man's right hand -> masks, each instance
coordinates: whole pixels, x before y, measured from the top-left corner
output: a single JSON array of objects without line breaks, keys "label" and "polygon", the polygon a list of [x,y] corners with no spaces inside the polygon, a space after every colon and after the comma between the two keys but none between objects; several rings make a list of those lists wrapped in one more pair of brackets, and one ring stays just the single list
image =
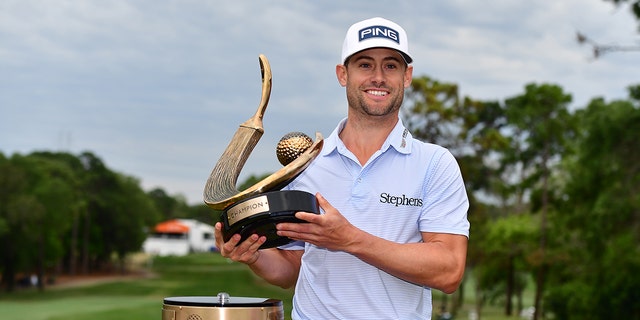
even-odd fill
[{"label": "man's right hand", "polygon": [[221,255],[234,261],[240,262],[245,264],[250,265],[256,262],[260,255],[259,247],[266,242],[267,238],[264,236],[258,236],[257,234],[253,234],[246,239],[246,240],[239,244],[241,238],[240,234],[234,234],[225,244],[222,233],[222,223],[218,222],[215,225],[215,235],[216,245],[219,250]]}]

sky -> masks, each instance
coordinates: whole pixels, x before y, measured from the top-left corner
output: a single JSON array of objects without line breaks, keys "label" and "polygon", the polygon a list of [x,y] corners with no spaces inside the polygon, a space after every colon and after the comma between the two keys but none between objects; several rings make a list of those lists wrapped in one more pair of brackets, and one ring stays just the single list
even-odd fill
[{"label": "sky", "polygon": [[189,204],[201,204],[206,179],[240,124],[257,111],[261,88],[258,54],[266,54],[273,72],[273,90],[264,118],[265,133],[245,165],[238,180],[275,171],[281,167],[274,152],[278,140],[289,131],[302,131],[313,137],[316,131],[327,137],[346,114],[345,92],[335,78],[335,65],[339,63],[343,39],[349,25],[364,19],[379,16],[398,22],[408,33],[410,51],[414,58],[414,76],[424,76],[459,85],[461,95],[481,100],[501,100],[522,94],[527,83],[555,83],[574,98],[570,108],[584,108],[592,98],[627,99],[627,86],[640,83],[640,52],[612,52],[594,60],[590,47],[576,43],[577,30],[603,45],[639,45],[638,24],[626,7],[617,8],[604,0],[550,0],[528,1],[495,0],[403,1],[362,0],[352,1],[258,1],[56,0],[4,0],[0,2],[0,152],[7,156],[38,151],[93,152],[112,170],[138,179],[145,191],[162,187],[169,195],[184,197]]}]

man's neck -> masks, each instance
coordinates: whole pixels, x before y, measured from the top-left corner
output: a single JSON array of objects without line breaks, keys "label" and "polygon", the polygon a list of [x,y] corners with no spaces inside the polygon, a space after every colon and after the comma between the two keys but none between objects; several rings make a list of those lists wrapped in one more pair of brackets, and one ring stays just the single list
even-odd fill
[{"label": "man's neck", "polygon": [[350,116],[347,120],[343,130],[339,133],[340,138],[348,149],[356,156],[361,165],[364,165],[374,153],[380,149],[390,133],[398,122],[397,114],[394,118],[389,117],[371,118],[364,119]]}]

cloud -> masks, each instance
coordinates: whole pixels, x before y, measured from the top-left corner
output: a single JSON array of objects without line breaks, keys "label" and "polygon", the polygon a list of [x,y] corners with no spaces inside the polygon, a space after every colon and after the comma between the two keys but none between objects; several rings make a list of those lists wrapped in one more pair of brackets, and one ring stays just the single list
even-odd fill
[{"label": "cloud", "polygon": [[247,162],[241,177],[278,170],[274,147],[281,136],[290,131],[322,132],[326,137],[347,111],[343,88],[336,82],[334,66],[338,63],[344,34],[351,22],[380,15],[398,22],[409,32],[411,53],[416,56],[414,76],[428,75],[441,81],[459,83],[462,93],[476,99],[499,100],[521,93],[527,82],[554,82],[573,94],[575,107],[582,107],[593,97],[626,98],[626,87],[638,80],[637,53],[612,53],[593,62],[589,48],[577,45],[574,31],[580,30],[599,42],[625,44],[637,42],[637,24],[625,8],[617,9],[607,1],[589,0],[519,2],[500,0],[473,2],[458,0],[442,2],[397,1],[392,5],[382,0],[305,2],[273,1],[244,2],[166,1],[65,1],[7,0],[0,2],[0,151],[6,154],[43,150],[93,151],[115,170],[139,178],[145,188],[160,187],[173,194],[184,194],[191,203],[199,203],[207,176],[240,123],[253,114],[260,98],[259,53],[267,54],[273,71],[273,91],[264,121],[265,134]]}]

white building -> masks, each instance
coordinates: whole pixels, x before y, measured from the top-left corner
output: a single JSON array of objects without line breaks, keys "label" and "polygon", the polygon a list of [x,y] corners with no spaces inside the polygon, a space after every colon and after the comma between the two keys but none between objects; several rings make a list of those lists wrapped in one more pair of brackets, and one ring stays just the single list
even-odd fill
[{"label": "white building", "polygon": [[210,252],[217,251],[215,244],[214,228],[210,225],[191,219],[173,219],[157,224],[143,244],[143,250],[145,253],[162,256],[174,255],[179,256],[185,255],[192,252]]}]

